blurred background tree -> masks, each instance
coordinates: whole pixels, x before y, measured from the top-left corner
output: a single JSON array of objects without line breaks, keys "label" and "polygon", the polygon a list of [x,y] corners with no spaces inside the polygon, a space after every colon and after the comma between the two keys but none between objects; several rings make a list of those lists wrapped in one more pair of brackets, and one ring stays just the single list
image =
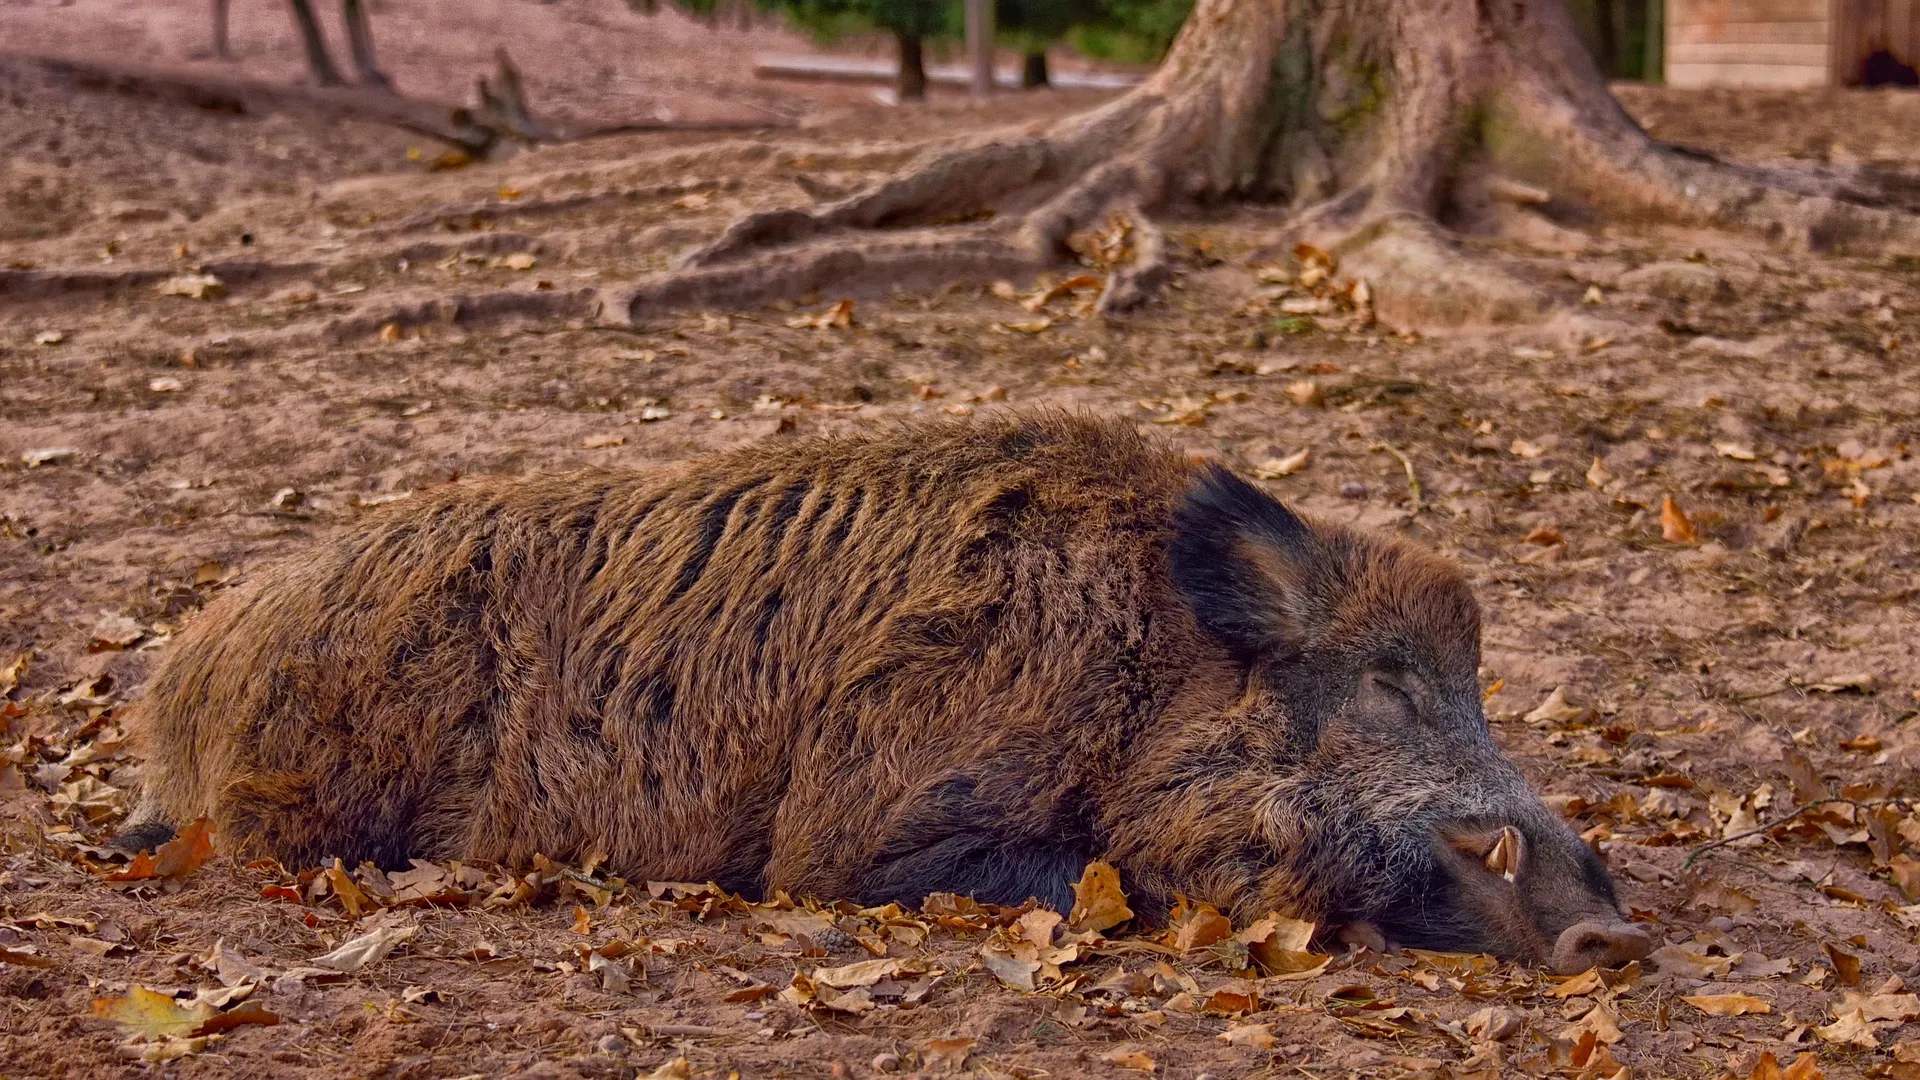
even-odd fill
[{"label": "blurred background tree", "polygon": [[1021,86],[1029,88],[1049,85],[1047,50],[1064,39],[1077,28],[1094,24],[1107,16],[1108,0],[995,0],[995,18],[1001,44],[1018,49],[1023,55]]},{"label": "blurred background tree", "polygon": [[1160,61],[1192,10],[1194,0],[1095,0],[1100,17],[1074,24],[1065,39],[1077,51],[1093,59],[1132,64],[1152,64]]},{"label": "blurred background tree", "polygon": [[[902,102],[926,97],[925,46],[930,39],[956,37],[962,33],[962,10],[959,0],[753,0],[758,8],[783,14],[790,23],[824,41],[876,30],[892,34],[896,42],[898,59],[897,94]],[[727,0],[673,0],[674,6],[691,14],[714,20]],[[656,0],[627,0],[632,9],[651,12],[657,8]]]}]

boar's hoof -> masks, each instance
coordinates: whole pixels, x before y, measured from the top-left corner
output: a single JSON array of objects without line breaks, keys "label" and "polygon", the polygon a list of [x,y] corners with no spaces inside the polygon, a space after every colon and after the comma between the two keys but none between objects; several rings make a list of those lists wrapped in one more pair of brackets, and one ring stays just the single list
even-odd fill
[{"label": "boar's hoof", "polygon": [[1381,929],[1371,923],[1358,922],[1344,925],[1339,931],[1338,940],[1342,943],[1360,949],[1381,953],[1393,951],[1390,944]]},{"label": "boar's hoof", "polygon": [[1613,967],[1646,957],[1652,951],[1653,943],[1641,930],[1623,922],[1586,921],[1577,924],[1560,933],[1552,953],[1552,967],[1560,974],[1577,974],[1595,967]]}]

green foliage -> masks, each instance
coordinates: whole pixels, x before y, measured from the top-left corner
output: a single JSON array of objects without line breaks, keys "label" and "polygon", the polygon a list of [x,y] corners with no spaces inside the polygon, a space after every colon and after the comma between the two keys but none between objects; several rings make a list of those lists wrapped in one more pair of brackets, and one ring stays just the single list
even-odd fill
[{"label": "green foliage", "polygon": [[995,0],[996,29],[1002,41],[1026,51],[1039,51],[1064,38],[1076,28],[1095,24],[1105,18],[1111,5],[1105,0]]},{"label": "green foliage", "polygon": [[[1160,59],[1192,9],[1193,0],[995,0],[997,28],[1004,43],[1034,53],[1064,39],[1089,57],[1131,63],[1154,63]],[[926,38],[960,38],[964,32],[964,0],[748,0],[763,10],[782,12],[796,25],[825,40],[876,29]],[[728,0],[669,0],[676,8],[698,16],[712,17]],[[626,0],[632,10],[655,11],[659,0]]]},{"label": "green foliage", "polygon": [[1092,58],[1127,63],[1154,63],[1160,60],[1192,10],[1194,0],[1098,0],[1098,6],[1103,10],[1100,19],[1076,24],[1065,37],[1075,49]]}]

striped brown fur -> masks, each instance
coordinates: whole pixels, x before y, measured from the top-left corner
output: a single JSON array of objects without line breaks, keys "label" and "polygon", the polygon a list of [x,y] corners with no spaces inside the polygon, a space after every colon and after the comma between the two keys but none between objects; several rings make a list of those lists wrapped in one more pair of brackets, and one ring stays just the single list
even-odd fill
[{"label": "striped brown fur", "polygon": [[[1233,909],[1374,922],[1404,941],[1544,957],[1564,928],[1614,911],[1607,874],[1495,750],[1478,707],[1478,609],[1456,569],[1400,541],[1302,520],[1229,472],[1203,467],[1121,425],[1055,414],[956,424],[906,424],[872,436],[772,442],[662,469],[478,481],[420,495],[274,569],[211,606],[178,640],[138,706],[137,734],[148,760],[145,798],[129,837],[209,813],[230,845],[304,866],[332,856],[403,866],[409,857],[523,861],[598,855],[627,878],[712,879],[735,891],[910,901],[943,889],[1014,903],[1032,894],[1060,905],[1088,858],[1114,860],[1146,913],[1162,914],[1175,891]],[[1507,824],[1526,834],[1529,870],[1503,892],[1452,855]]]}]

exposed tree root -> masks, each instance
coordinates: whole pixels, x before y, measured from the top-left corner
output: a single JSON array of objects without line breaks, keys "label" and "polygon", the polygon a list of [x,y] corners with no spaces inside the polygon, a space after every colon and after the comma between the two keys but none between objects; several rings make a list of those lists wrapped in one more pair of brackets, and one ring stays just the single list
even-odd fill
[{"label": "exposed tree root", "polygon": [[[0,300],[24,301],[76,295],[108,296],[149,289],[171,277],[187,272],[184,268],[129,268],[125,269],[47,270],[0,269]],[[314,262],[277,263],[229,261],[198,264],[192,272],[214,275],[225,285],[257,284],[306,276],[322,270],[322,264]]]},{"label": "exposed tree root", "polygon": [[581,192],[569,195],[514,201],[481,201],[436,207],[411,214],[399,220],[369,231],[369,235],[390,236],[436,229],[478,229],[500,220],[532,219],[601,208],[648,203],[695,193],[738,190],[738,179],[681,181],[643,186],[613,188]]},{"label": "exposed tree root", "polygon": [[37,69],[78,88],[112,92],[232,114],[286,113],[381,123],[443,142],[474,158],[484,158],[500,145],[571,141],[631,133],[674,131],[765,130],[792,126],[784,121],[753,118],[700,121],[637,121],[603,125],[569,125],[536,121],[526,105],[517,74],[502,55],[503,68],[490,78],[481,80],[477,106],[457,106],[399,96],[377,86],[302,86],[270,84],[231,78],[187,76],[50,58],[0,55],[0,64]]},{"label": "exposed tree root", "polygon": [[327,323],[321,335],[331,343],[366,341],[392,328],[402,332],[428,327],[470,327],[513,320],[597,319],[602,309],[601,293],[594,288],[529,292],[501,290],[472,294],[434,296],[376,311],[365,311]]},{"label": "exposed tree root", "polygon": [[1078,236],[1118,220],[1128,228],[1130,257],[1113,264],[1101,308],[1121,311],[1149,299],[1172,272],[1175,257],[1149,214],[1176,201],[1252,197],[1286,202],[1291,236],[1338,255],[1343,273],[1366,277],[1380,318],[1407,326],[1537,318],[1550,299],[1459,245],[1457,227],[1568,248],[1582,241],[1566,224],[1605,215],[1692,222],[1748,230],[1808,248],[1920,248],[1920,218],[1845,177],[1731,165],[1659,144],[1633,123],[1608,92],[1556,0],[1202,0],[1159,71],[1147,83],[1100,108],[1036,132],[1003,133],[925,154],[868,190],[812,207],[768,211],[745,216],[675,269],[640,280],[624,305],[633,319],[673,307],[750,303],[816,291],[850,294],[914,282],[1038,271],[1073,256]]}]

